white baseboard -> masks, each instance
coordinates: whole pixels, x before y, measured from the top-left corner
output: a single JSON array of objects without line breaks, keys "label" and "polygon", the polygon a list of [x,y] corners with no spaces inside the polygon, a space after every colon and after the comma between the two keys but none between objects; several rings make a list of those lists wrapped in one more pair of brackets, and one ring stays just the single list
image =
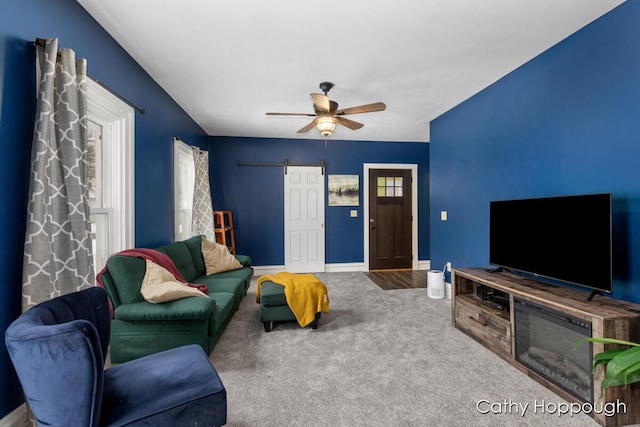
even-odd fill
[{"label": "white baseboard", "polygon": [[359,263],[343,263],[325,264],[325,272],[347,272],[362,271],[366,271],[365,264],[361,262]]},{"label": "white baseboard", "polygon": [[[344,272],[361,271],[365,271],[363,263],[341,263],[337,264],[325,264],[325,272]],[[274,265],[270,266],[252,266],[254,270],[254,277],[257,277],[268,274],[273,274],[285,271],[285,267],[282,265]]]},{"label": "white baseboard", "polygon": [[16,409],[0,420],[0,427],[22,427],[25,425],[27,417],[27,409],[26,404],[23,404],[16,408]]},{"label": "white baseboard", "polygon": [[418,270],[430,270],[431,268],[431,264],[430,260],[419,260],[418,263]]},{"label": "white baseboard", "polygon": [[[325,264],[325,272],[343,272],[368,271],[363,261],[354,263],[341,263]],[[284,265],[268,265],[266,266],[253,266],[254,272],[254,277],[257,277],[268,274],[272,274],[285,271]],[[430,260],[418,260],[418,270],[430,270]]]}]

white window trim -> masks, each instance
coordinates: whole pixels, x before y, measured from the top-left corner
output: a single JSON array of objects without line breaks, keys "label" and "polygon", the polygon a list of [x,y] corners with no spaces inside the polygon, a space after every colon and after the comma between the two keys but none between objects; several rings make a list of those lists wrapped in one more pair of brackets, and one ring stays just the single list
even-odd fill
[{"label": "white window trim", "polygon": [[[92,119],[103,126],[103,140],[109,140],[113,143],[109,145],[110,152],[106,159],[122,159],[119,165],[107,161],[105,166],[111,179],[106,184],[106,197],[111,197],[107,205],[112,213],[109,226],[110,234],[110,247],[113,253],[135,246],[134,165],[134,137],[135,133],[134,124],[135,113],[134,109],[91,79],[87,79],[87,103],[88,113]],[[117,215],[123,221],[114,221]],[[105,209],[94,210],[97,214]],[[102,268],[96,265],[96,269]]]},{"label": "white window trim", "polygon": [[191,169],[187,178],[184,189],[190,197],[189,199],[193,198],[194,185],[195,181],[195,164],[193,160],[193,149],[187,144],[177,138],[174,138],[173,150],[174,152],[173,172],[174,178],[174,241],[184,240],[186,236],[191,236],[191,214],[188,223],[189,229],[186,234],[180,234],[180,218],[179,214],[181,209],[179,197],[179,189],[182,184],[179,171],[181,171],[179,167],[181,158],[187,157],[191,159]]}]

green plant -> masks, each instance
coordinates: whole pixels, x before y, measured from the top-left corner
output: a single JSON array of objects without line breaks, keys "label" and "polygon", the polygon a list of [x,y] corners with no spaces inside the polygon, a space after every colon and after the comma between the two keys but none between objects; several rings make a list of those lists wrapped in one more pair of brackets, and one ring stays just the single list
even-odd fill
[{"label": "green plant", "polygon": [[575,348],[583,341],[589,341],[595,343],[624,345],[629,347],[606,350],[594,355],[593,360],[593,373],[595,373],[597,366],[601,364],[605,365],[605,377],[601,384],[601,398],[606,387],[610,387],[640,382],[640,343],[631,342],[627,341],[609,338],[583,338],[576,341]]}]

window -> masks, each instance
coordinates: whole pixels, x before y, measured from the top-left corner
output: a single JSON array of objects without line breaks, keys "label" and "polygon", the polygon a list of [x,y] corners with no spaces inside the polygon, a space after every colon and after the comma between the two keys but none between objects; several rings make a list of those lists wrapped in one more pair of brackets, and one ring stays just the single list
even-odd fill
[{"label": "window", "polygon": [[188,145],[178,139],[174,139],[174,198],[175,226],[175,240],[179,241],[187,239],[191,237],[191,229],[193,200],[195,177],[195,167],[192,148]]},{"label": "window", "polygon": [[403,197],[403,177],[399,176],[400,177],[378,177],[376,185],[377,187],[377,197]]},{"label": "window", "polygon": [[93,251],[94,268],[97,273],[105,264],[109,254],[109,219],[110,213],[109,209],[104,207],[103,195],[105,193],[103,184],[104,180],[104,176],[102,164],[104,162],[102,150],[102,140],[103,128],[101,124],[87,119],[88,157],[87,180],[90,211],[90,220]]},{"label": "window", "polygon": [[134,247],[134,204],[133,200],[134,188],[134,112],[132,108],[89,78],[87,84],[88,130],[88,190],[94,261],[94,267],[97,273],[103,268],[109,256],[122,250]]}]

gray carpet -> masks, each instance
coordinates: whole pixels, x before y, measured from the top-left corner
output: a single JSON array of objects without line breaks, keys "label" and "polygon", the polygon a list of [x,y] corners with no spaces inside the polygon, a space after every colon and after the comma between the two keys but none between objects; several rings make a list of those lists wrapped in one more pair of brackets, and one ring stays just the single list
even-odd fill
[{"label": "gray carpet", "polygon": [[[428,299],[425,289],[382,290],[361,272],[316,274],[328,286],[331,312],[322,315],[319,330],[301,329],[296,323],[280,324],[270,333],[265,333],[259,319],[259,305],[255,303],[255,282],[210,357],[228,392],[228,427],[277,426],[541,426],[597,426],[591,418],[583,414],[561,415],[533,408],[537,404],[559,404],[565,401],[451,326],[450,301]],[[477,408],[478,401],[488,402],[479,409],[489,409],[491,403],[503,413],[480,413]],[[514,409],[517,404],[530,405],[525,412]],[[503,402],[514,403],[511,407],[502,406]]]}]

